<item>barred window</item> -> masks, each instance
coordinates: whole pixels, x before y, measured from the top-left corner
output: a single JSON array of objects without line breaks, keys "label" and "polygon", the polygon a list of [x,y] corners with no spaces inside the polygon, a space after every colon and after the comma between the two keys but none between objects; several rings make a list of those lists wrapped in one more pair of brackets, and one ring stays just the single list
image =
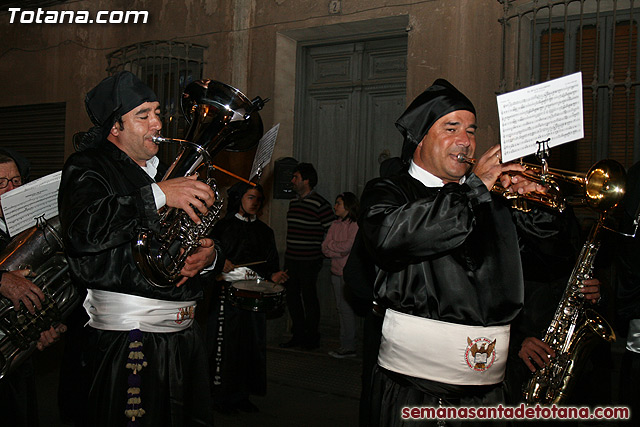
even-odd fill
[{"label": "barred window", "polygon": [[[154,90],[159,99],[163,116],[163,135],[172,138],[180,138],[184,136],[185,124],[180,105],[181,95],[185,87],[190,83],[202,78],[204,61],[203,57],[206,46],[172,41],[148,41],[127,46],[107,54],[108,65],[107,70],[110,75],[122,70],[130,71],[136,75],[145,83]],[[174,145],[162,145],[158,156],[164,162],[168,164],[172,162],[177,153],[178,147]]]},{"label": "barred window", "polygon": [[32,180],[49,174],[61,170],[64,162],[64,151],[66,103],[45,103],[40,104],[13,106],[0,108],[0,147],[15,150],[29,160],[31,165],[30,178]]},{"label": "barred window", "polygon": [[615,159],[627,167],[640,159],[638,123],[640,111],[638,52],[640,48],[638,37],[638,17],[640,5],[631,0],[547,0],[523,1],[501,0],[504,6],[502,76],[500,92],[506,92],[580,71],[582,71],[585,138],[553,149],[551,160],[553,166],[573,170],[586,171],[595,162],[604,158]]}]

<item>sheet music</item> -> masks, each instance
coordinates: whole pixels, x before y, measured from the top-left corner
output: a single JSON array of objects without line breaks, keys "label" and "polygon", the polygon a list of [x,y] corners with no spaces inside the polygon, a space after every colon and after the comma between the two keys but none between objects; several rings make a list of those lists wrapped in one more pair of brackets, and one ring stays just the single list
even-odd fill
[{"label": "sheet music", "polygon": [[506,162],[535,153],[538,149],[537,141],[543,141],[549,138],[548,148],[579,139],[584,138],[582,91],[582,80],[581,71],[570,75],[501,95],[497,97],[500,124],[502,160]]},{"label": "sheet music", "polygon": [[265,167],[271,160],[279,128],[279,123],[276,125],[263,135],[258,144],[258,146],[252,167],[249,180],[251,181],[258,175],[259,171]]},{"label": "sheet music", "polygon": [[49,219],[58,215],[58,201],[57,199],[61,176],[61,170],[23,185],[15,189],[0,196],[0,200],[10,236],[14,237],[22,231],[36,225],[36,218],[44,216],[44,218]]}]

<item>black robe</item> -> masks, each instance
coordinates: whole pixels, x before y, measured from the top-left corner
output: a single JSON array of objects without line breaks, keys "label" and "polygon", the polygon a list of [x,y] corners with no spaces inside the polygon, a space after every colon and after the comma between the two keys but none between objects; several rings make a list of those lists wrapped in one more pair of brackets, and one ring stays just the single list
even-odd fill
[{"label": "black robe", "polygon": [[[142,275],[136,266],[132,254],[132,241],[141,227],[153,229],[159,219],[151,187],[152,179],[122,151],[108,141],[97,146],[74,154],[65,162],[59,193],[59,203],[63,237],[73,280],[81,288],[104,290],[162,300],[183,301],[198,300],[203,295],[199,279],[191,279],[180,287],[159,288],[151,285]],[[143,333],[143,351],[149,365],[140,371],[142,406],[147,413],[138,420],[142,426],[200,426],[213,424],[204,344],[198,327],[195,323],[192,327],[173,333]],[[128,354],[127,332],[98,330],[87,326],[84,330],[82,356],[84,369],[79,382],[88,395],[88,402],[78,402],[78,410],[85,410],[86,425],[99,426],[124,425],[127,419],[124,413],[127,396],[127,379],[131,371],[125,367]]]},{"label": "black robe", "polygon": [[[266,313],[250,311],[232,306],[227,299],[230,282],[220,281],[215,290],[208,321],[207,334],[212,380],[212,387],[215,403],[223,406],[236,404],[248,398],[250,394],[262,395],[266,393]],[[237,265],[259,261],[267,262],[248,266],[266,280],[270,280],[272,274],[279,271],[279,260],[273,231],[266,224],[259,220],[248,222],[234,216],[230,216],[218,222],[213,231],[213,237],[220,243],[225,258]]]},{"label": "black robe", "polygon": [[521,232],[547,237],[557,234],[557,216],[548,212],[536,211],[528,214],[510,209],[501,199],[488,192],[482,181],[472,173],[463,185],[452,183],[440,188],[428,188],[407,174],[396,177],[376,180],[368,185],[363,195],[364,212],[360,221],[364,239],[370,254],[380,269],[375,285],[376,299],[382,306],[408,314],[453,323],[478,326],[508,325],[520,311],[523,299],[523,283],[516,223]]}]

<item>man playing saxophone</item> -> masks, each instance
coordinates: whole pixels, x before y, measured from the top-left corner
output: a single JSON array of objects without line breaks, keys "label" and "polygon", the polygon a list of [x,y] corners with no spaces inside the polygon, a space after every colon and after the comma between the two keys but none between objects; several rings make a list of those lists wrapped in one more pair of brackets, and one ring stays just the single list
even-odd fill
[{"label": "man playing saxophone", "polygon": [[[497,181],[512,192],[545,191],[542,187],[519,176],[509,176],[509,172],[523,170],[519,164],[502,164],[499,146],[490,147],[475,163],[473,169],[458,160],[458,155],[472,157],[476,147],[476,113],[471,101],[446,80],[439,79],[414,100],[395,124],[404,136],[403,160],[410,163],[408,173],[369,182],[362,195],[363,213],[359,221],[364,242],[378,269],[374,292],[376,303],[386,309],[378,363],[373,376],[371,420],[377,425],[400,426],[408,414],[405,408],[451,406],[493,406],[504,401],[503,381],[509,341],[509,325],[522,307],[523,285],[517,233],[523,231],[553,239],[562,226],[554,212],[533,211],[528,213],[513,210],[490,190]],[[447,420],[447,424],[458,425],[461,420]],[[436,425],[437,420],[431,419],[425,425]],[[493,419],[488,425],[503,424]]]},{"label": "man playing saxophone", "polygon": [[[572,209],[568,208],[562,215],[565,224],[558,239],[551,245],[534,235],[520,235],[520,251],[524,281],[524,302],[523,309],[512,324],[509,360],[506,376],[509,404],[518,405],[524,401],[523,388],[531,378],[531,374],[541,368],[548,365],[557,353],[542,338],[553,318],[564,292],[579,255],[581,246],[585,239],[581,232],[579,223]],[[574,388],[575,394],[569,403],[576,404],[603,404],[609,401],[593,386],[601,376],[591,371],[588,375],[581,375],[581,386]],[[596,277],[582,280],[579,290],[590,307],[600,301],[600,282]]]},{"label": "man playing saxophone", "polygon": [[154,230],[159,220],[158,210],[165,205],[184,210],[194,222],[201,223],[196,211],[204,214],[214,201],[214,193],[209,186],[193,177],[184,177],[156,182],[163,175],[158,173],[157,145],[151,139],[161,131],[160,108],[155,93],[131,73],[123,71],[106,78],[87,94],[84,105],[94,126],[82,141],[81,150],[70,157],[64,166],[59,195],[60,215],[64,242],[74,282],[88,291],[84,306],[90,319],[84,330],[82,354],[83,369],[81,383],[88,397],[87,405],[77,404],[85,409],[83,422],[92,426],[124,425],[127,419],[141,418],[145,425],[208,426],[212,424],[212,417],[206,355],[199,328],[194,322],[196,302],[203,296],[198,274],[215,262],[216,248],[212,239],[202,239],[200,247],[188,258],[181,272],[183,277],[174,287],[154,287],[136,267],[132,253],[132,242],[141,228]]}]

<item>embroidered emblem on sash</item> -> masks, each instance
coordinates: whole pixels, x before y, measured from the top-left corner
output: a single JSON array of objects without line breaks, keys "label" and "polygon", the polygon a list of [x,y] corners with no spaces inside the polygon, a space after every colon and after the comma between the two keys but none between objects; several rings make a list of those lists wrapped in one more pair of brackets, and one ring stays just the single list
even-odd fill
[{"label": "embroidered emblem on sash", "polygon": [[190,306],[186,307],[183,307],[179,308],[175,322],[179,324],[183,323],[185,320],[192,319],[195,317],[195,306]]},{"label": "embroidered emblem on sash", "polygon": [[488,338],[482,337],[472,340],[468,337],[467,338],[468,345],[465,352],[465,360],[468,366],[473,370],[482,372],[488,370],[494,363],[496,356],[495,348],[496,340],[490,341]]}]

